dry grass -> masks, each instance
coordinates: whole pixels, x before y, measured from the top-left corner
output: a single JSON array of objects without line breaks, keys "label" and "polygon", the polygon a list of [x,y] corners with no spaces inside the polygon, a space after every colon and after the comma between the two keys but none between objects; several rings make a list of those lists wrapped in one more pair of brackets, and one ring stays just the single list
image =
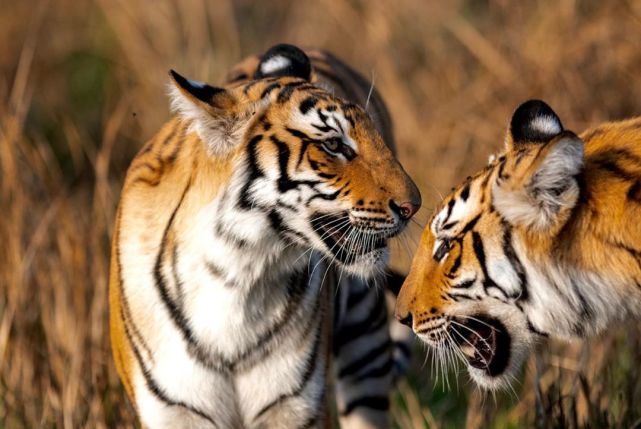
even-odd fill
[{"label": "dry grass", "polygon": [[[506,0],[427,2],[422,0],[366,1],[278,1],[270,2],[185,0],[147,2],[113,1],[36,0],[28,2],[4,2],[0,19],[0,275],[0,427],[131,427],[133,415],[125,403],[110,357],[107,332],[107,299],[108,251],[113,215],[125,168],[138,147],[169,117],[165,93],[166,72],[171,66],[192,77],[219,83],[227,68],[243,56],[282,41],[330,49],[374,79],[393,112],[401,160],[422,189],[427,209],[460,179],[483,165],[489,153],[500,149],[503,129],[514,106],[533,95],[550,101],[569,128],[579,130],[598,121],[641,114],[641,8],[637,1],[590,1],[510,2]],[[530,361],[516,396],[480,397],[461,374],[458,388],[446,393],[432,382],[419,348],[417,365],[395,398],[394,415],[399,428],[426,428],[493,427],[632,427],[639,422],[641,339],[637,329],[621,330],[605,337],[567,347],[548,346]],[[395,263],[406,267],[407,257],[400,256]],[[418,215],[425,222],[429,209]]]}]

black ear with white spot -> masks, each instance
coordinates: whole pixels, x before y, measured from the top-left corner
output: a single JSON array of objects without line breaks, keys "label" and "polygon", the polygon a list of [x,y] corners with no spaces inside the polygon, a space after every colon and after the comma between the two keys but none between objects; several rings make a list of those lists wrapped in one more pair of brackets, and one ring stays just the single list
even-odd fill
[{"label": "black ear with white spot", "polygon": [[544,102],[540,100],[529,100],[519,106],[514,113],[510,123],[509,136],[512,144],[517,145],[521,143],[543,143],[549,141],[558,135],[563,131],[563,127],[559,118],[553,110]]},{"label": "black ear with white spot", "polygon": [[295,46],[287,44],[278,44],[269,49],[261,58],[260,62],[254,75],[255,79],[284,76],[298,77],[306,80],[310,80],[311,74],[311,64],[309,58],[302,50]]}]

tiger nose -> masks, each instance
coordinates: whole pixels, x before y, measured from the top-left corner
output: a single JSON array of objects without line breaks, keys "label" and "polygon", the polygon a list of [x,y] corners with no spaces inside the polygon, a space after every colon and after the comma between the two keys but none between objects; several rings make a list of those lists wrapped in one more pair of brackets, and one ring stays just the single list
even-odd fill
[{"label": "tiger nose", "polygon": [[402,315],[397,311],[395,315],[396,319],[402,324],[412,328],[413,324],[413,318],[411,312],[409,312],[405,315]]},{"label": "tiger nose", "polygon": [[390,200],[389,204],[391,209],[401,217],[402,219],[407,220],[411,218],[420,208],[420,204],[417,204],[407,201],[399,204],[392,200]]}]

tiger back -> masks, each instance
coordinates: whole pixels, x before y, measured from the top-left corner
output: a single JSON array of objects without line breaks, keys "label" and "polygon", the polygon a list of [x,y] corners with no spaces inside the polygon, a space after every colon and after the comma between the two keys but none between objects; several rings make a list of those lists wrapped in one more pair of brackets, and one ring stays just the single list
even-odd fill
[{"label": "tiger back", "polygon": [[241,80],[219,89],[172,73],[172,103],[177,114],[144,146],[129,168],[121,196],[113,240],[110,285],[110,324],[114,357],[119,375],[145,427],[258,427],[309,428],[330,425],[327,387],[334,383],[341,423],[345,427],[386,427],[394,364],[394,345],[390,338],[385,301],[371,286],[387,263],[387,240],[401,231],[420,205],[420,195],[367,114],[359,105],[339,98],[312,82],[313,68],[305,54],[293,46],[278,45],[263,55],[250,81]]}]

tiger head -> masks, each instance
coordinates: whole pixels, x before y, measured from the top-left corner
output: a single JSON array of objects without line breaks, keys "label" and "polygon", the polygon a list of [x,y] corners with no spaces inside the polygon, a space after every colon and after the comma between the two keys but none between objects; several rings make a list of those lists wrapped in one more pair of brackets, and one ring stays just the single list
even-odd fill
[{"label": "tiger head", "polygon": [[401,290],[397,304],[396,315],[399,320],[412,327],[421,340],[441,351],[443,356],[456,354],[465,362],[471,376],[479,385],[492,389],[503,387],[514,377],[537,339],[549,334],[571,336],[563,322],[563,309],[546,294],[541,268],[549,256],[542,251],[567,221],[580,196],[578,178],[583,165],[583,142],[572,132],[564,131],[560,120],[550,107],[537,99],[523,104],[515,111],[507,133],[505,154],[491,160],[486,168],[453,190],[435,211],[424,231],[409,274]]},{"label": "tiger head", "polygon": [[219,234],[248,247],[257,248],[263,243],[279,243],[281,251],[297,245],[318,251],[350,272],[367,277],[377,271],[386,261],[388,239],[398,234],[421,205],[420,193],[380,136],[368,115],[360,106],[335,96],[328,90],[310,81],[310,62],[302,51],[289,45],[279,45],[264,55],[252,80],[220,88],[187,79],[172,71],[174,107],[201,139],[210,159],[231,163],[231,176],[224,190],[216,227]]}]

